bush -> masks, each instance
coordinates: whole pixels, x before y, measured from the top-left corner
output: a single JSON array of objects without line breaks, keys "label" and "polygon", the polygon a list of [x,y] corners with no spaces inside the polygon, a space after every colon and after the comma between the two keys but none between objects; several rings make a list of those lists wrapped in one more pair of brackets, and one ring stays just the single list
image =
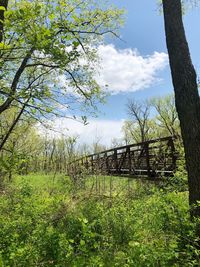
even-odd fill
[{"label": "bush", "polygon": [[[133,187],[131,199],[124,195],[112,199],[89,196],[86,191],[74,200],[74,191],[71,198],[69,192],[63,190],[63,182],[55,185],[57,189],[47,191],[45,187],[35,187],[25,179],[7,189],[6,194],[0,195],[0,266],[15,266],[19,267],[36,266],[54,266],[58,267],[69,266],[132,266],[136,267],[157,266],[199,266],[199,254],[196,245],[197,241],[194,230],[195,224],[190,222],[188,211],[188,197],[187,192],[166,192],[157,188],[145,191],[141,188],[143,183],[136,183]],[[136,197],[133,198],[135,188]]]}]

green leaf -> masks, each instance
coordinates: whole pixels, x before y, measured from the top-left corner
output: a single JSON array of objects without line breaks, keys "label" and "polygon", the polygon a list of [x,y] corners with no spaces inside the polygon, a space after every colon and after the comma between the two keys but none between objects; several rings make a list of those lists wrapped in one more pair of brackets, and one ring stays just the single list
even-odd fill
[{"label": "green leaf", "polygon": [[83,218],[83,221],[86,225],[88,222],[89,221],[85,218]]},{"label": "green leaf", "polygon": [[83,240],[81,240],[80,243],[81,246],[84,246],[85,245],[85,241]]},{"label": "green leaf", "polygon": [[51,14],[48,16],[50,20],[53,20],[55,17],[55,15],[53,14]]},{"label": "green leaf", "polygon": [[128,243],[130,247],[140,246],[139,245],[141,244],[139,242],[133,241],[129,241],[129,243]]},{"label": "green leaf", "polygon": [[0,10],[6,11],[6,8],[4,6],[0,6]]},{"label": "green leaf", "polygon": [[79,42],[78,41],[74,41],[73,44],[74,48],[77,48],[79,46]]}]

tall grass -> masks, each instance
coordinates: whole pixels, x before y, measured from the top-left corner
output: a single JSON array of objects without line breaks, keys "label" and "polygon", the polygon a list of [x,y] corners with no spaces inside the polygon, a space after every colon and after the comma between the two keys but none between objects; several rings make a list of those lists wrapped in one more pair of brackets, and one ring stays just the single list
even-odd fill
[{"label": "tall grass", "polygon": [[0,266],[21,266],[25,267],[32,266],[54,266],[58,267],[69,266],[131,266],[135,267],[158,266],[200,266],[198,245],[194,230],[195,224],[190,222],[188,210],[188,192],[168,192],[151,182],[140,180],[132,180],[125,178],[95,176],[89,177],[77,187],[71,183],[70,179],[63,175],[56,176],[50,175],[30,175],[25,177],[18,176],[14,179],[13,183],[6,187],[5,191],[0,194]]}]

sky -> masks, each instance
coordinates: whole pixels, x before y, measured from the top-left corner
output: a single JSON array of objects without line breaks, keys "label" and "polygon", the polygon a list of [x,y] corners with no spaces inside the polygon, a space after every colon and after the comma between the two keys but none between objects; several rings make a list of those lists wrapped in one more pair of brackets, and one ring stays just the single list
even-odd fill
[{"label": "sky", "polygon": [[[143,100],[157,96],[163,96],[173,92],[165,40],[163,17],[157,4],[158,0],[140,0],[136,1],[130,0],[110,0],[110,2],[121,8],[125,8],[126,12],[124,27],[120,31],[120,36],[122,40],[118,39],[113,39],[98,48],[99,55],[102,59],[102,69],[100,77],[97,77],[97,81],[101,84],[108,84],[108,91],[110,95],[106,100],[105,105],[98,105],[99,113],[97,118],[88,117],[89,124],[86,127],[79,123],[69,120],[57,119],[54,124],[55,129],[62,132],[67,135],[79,135],[79,143],[85,143],[92,144],[97,138],[103,144],[109,147],[113,138],[122,139],[122,133],[121,128],[123,124],[124,120],[128,119],[126,104],[129,99]],[[193,63],[198,73],[200,74],[200,6],[193,8],[188,8],[184,17],[184,21],[185,29]]]}]

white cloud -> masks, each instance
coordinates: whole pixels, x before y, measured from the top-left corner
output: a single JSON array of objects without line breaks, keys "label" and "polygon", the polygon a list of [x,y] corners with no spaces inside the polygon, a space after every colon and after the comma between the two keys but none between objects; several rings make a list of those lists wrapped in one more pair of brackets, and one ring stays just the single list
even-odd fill
[{"label": "white cloud", "polygon": [[102,59],[100,72],[98,77],[97,75],[97,80],[101,86],[109,85],[108,90],[113,94],[117,94],[121,92],[131,92],[142,89],[146,88],[159,81],[158,75],[158,71],[162,70],[168,63],[168,55],[165,53],[154,52],[153,54],[145,57],[139,54],[138,49],[127,49],[119,50],[114,47],[111,43],[110,45],[100,45],[98,49],[98,53],[101,59]]},{"label": "white cloud", "polygon": [[[97,63],[92,64],[88,62],[83,54],[79,61],[80,66],[88,65],[87,67],[91,66],[96,68],[96,72],[94,74],[95,78],[103,90],[107,84],[106,90],[112,94],[116,94],[124,92],[132,92],[146,88],[147,88],[161,80],[159,77],[159,71],[163,70],[168,64],[168,55],[163,52],[155,52],[151,55],[144,56],[139,53],[137,49],[118,49],[112,44],[107,45],[101,45],[97,48],[97,52],[100,59],[100,65],[96,64]],[[74,89],[70,87],[69,82],[64,75],[59,75],[57,79],[61,88],[70,94],[78,96],[74,90]]]},{"label": "white cloud", "polygon": [[113,138],[118,138],[116,139],[122,138],[122,134],[121,129],[124,121],[122,120],[116,121],[118,120],[90,120],[88,125],[84,125],[81,123],[76,121],[63,118],[57,118],[51,123],[51,127],[54,131],[39,128],[42,132],[42,133],[46,132],[52,137],[58,137],[62,135],[69,136],[79,135],[79,143],[81,144],[86,143],[90,145],[98,139],[100,143],[106,146],[110,146],[111,142]]}]

